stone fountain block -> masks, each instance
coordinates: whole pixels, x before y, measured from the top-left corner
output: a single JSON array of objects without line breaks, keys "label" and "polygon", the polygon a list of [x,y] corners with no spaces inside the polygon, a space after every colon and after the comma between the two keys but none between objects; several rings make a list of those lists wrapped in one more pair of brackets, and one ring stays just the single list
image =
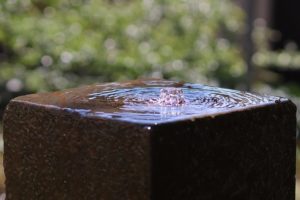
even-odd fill
[{"label": "stone fountain block", "polygon": [[76,199],[97,200],[202,200],[293,200],[295,193],[295,156],[296,108],[292,102],[284,98],[270,97],[194,84],[167,81],[151,80],[145,81],[139,80],[130,82],[101,84],[82,87],[58,92],[27,95],[12,100],[7,108],[4,119],[4,132],[6,188],[6,200],[72,200]]}]

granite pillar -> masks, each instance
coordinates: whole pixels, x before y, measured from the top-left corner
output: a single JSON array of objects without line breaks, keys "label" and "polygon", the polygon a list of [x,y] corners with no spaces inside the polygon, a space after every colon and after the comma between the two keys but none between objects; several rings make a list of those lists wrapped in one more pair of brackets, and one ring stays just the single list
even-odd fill
[{"label": "granite pillar", "polygon": [[128,82],[99,84],[61,91],[22,96],[12,100],[6,110],[4,118],[4,146],[5,150],[4,161],[6,180],[6,200],[12,200],[101,200],[216,200],[293,200],[295,193],[295,157],[296,107],[290,100],[284,98],[265,96],[195,84],[158,80],[139,80]]}]

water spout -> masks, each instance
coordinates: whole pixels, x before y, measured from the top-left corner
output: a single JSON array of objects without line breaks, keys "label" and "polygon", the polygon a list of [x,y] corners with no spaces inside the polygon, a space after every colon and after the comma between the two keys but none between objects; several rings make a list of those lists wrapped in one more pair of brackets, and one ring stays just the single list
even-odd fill
[{"label": "water spout", "polygon": [[160,95],[158,101],[157,101],[159,105],[164,106],[180,106],[185,104],[186,102],[184,95],[184,94],[181,88],[162,88],[160,91]]}]

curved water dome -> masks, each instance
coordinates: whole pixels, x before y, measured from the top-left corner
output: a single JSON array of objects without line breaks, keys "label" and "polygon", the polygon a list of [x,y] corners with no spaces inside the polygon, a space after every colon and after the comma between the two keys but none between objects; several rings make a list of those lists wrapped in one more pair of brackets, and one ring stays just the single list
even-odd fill
[{"label": "curved water dome", "polygon": [[213,116],[225,112],[230,112],[263,105],[276,103],[289,100],[279,97],[260,95],[251,93],[196,84],[162,80],[137,80],[128,82],[116,83],[108,83],[92,85],[50,93],[33,94],[22,97],[22,101],[26,101],[32,104],[52,106],[62,109],[68,112],[75,112],[85,116],[100,118],[112,118],[123,121],[145,124],[157,124],[181,120],[198,118],[208,116]]},{"label": "curved water dome", "polygon": [[266,96],[245,92],[208,86],[197,84],[183,83],[167,81],[155,81],[142,81],[138,84],[113,84],[107,85],[99,91],[88,94],[86,99],[93,105],[99,105],[99,109],[95,106],[89,110],[79,110],[83,115],[94,116],[109,118],[117,118],[121,120],[153,124],[175,120],[177,120],[212,114],[218,112],[223,112],[256,105],[272,103],[283,100],[282,98]]}]

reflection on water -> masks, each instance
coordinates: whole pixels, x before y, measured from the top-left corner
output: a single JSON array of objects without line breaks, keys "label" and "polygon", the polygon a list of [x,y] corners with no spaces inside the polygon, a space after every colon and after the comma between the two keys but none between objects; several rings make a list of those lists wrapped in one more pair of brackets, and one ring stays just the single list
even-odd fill
[{"label": "reflection on water", "polygon": [[45,93],[28,95],[20,97],[16,99],[30,103],[41,105],[52,106],[71,112],[75,112],[85,116],[104,118],[114,118],[120,120],[145,124],[156,124],[171,121],[199,117],[207,115],[214,115],[220,112],[225,112],[253,106],[280,102],[288,100],[284,98],[260,95],[244,92],[207,86],[199,84],[195,84],[160,80],[137,80],[127,82],[98,84],[51,93]]},{"label": "reflection on water", "polygon": [[130,86],[114,84],[98,92],[95,92],[88,95],[88,100],[94,104],[98,102],[100,104],[106,103],[114,108],[112,111],[106,111],[100,108],[99,109],[85,110],[82,114],[86,115],[113,118],[118,118],[122,120],[139,122],[144,123],[158,123],[172,120],[176,120],[197,115],[203,115],[238,108],[255,105],[270,103],[277,101],[284,100],[278,97],[270,97],[253,94],[251,93],[213,87],[196,84],[184,83],[186,84],[179,84],[175,82],[165,81],[145,81],[140,85]]}]

